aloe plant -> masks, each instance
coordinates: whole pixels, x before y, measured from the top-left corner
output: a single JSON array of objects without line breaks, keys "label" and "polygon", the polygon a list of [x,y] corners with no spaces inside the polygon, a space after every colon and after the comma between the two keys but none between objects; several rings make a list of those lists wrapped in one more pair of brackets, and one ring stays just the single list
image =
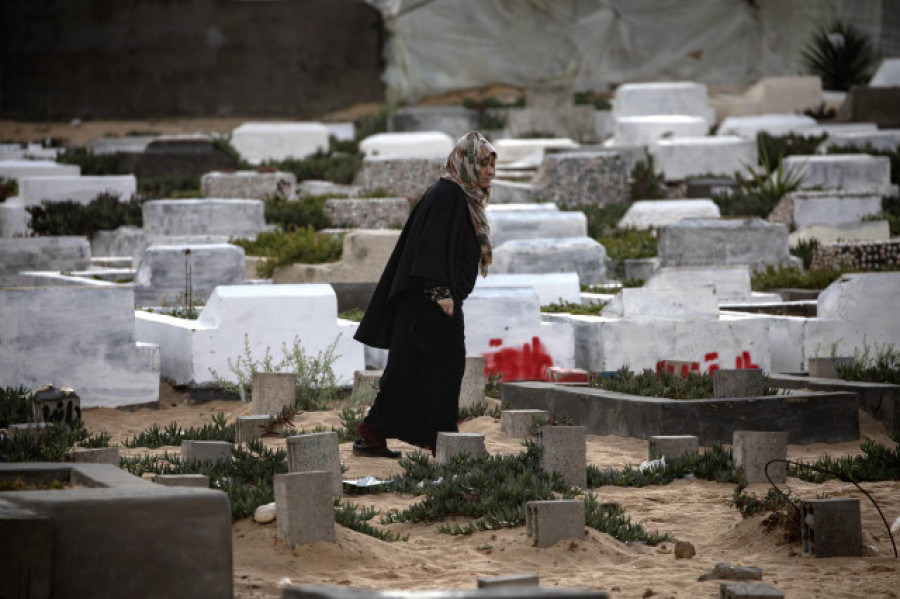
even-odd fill
[{"label": "aloe plant", "polygon": [[878,54],[869,38],[862,32],[849,24],[836,22],[817,31],[801,53],[805,69],[810,73],[820,76],[824,90],[848,90],[851,86],[867,83],[879,59]]}]

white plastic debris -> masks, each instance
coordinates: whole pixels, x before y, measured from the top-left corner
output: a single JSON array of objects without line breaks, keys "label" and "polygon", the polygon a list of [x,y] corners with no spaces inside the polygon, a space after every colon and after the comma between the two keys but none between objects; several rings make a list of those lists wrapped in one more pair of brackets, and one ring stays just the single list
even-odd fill
[{"label": "white plastic debris", "polygon": [[645,461],[638,467],[638,470],[643,472],[645,470],[657,467],[665,467],[665,458],[663,457],[658,459]]},{"label": "white plastic debris", "polygon": [[389,484],[391,480],[381,480],[374,476],[368,476],[357,479],[344,479],[342,484],[354,486],[360,488],[376,487],[377,486]]}]

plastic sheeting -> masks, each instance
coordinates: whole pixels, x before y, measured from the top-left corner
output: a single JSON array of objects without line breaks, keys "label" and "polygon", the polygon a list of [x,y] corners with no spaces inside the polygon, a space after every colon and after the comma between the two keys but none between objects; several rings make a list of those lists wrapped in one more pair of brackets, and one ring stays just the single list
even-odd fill
[{"label": "plastic sheeting", "polygon": [[542,82],[571,81],[577,90],[604,90],[615,84],[644,81],[685,80],[724,85],[748,85],[763,76],[802,74],[800,52],[814,31],[838,18],[850,22],[884,45],[886,36],[893,40],[899,33],[882,31],[882,10],[890,0],[367,0],[382,11],[389,39],[385,49],[387,94],[389,102],[413,102],[430,95],[500,83],[522,86]]}]

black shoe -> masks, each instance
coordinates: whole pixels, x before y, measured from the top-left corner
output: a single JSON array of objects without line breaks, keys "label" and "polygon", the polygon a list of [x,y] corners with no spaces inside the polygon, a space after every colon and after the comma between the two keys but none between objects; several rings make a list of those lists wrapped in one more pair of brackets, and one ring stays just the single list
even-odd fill
[{"label": "black shoe", "polygon": [[353,442],[353,453],[358,456],[365,457],[380,457],[396,459],[402,457],[401,451],[391,450],[386,446],[373,446],[367,445],[360,439]]}]

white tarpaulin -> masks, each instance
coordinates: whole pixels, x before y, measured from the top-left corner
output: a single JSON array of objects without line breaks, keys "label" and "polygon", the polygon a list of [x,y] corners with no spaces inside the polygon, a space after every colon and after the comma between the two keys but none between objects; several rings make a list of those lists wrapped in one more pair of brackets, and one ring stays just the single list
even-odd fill
[{"label": "white tarpaulin", "polygon": [[[382,11],[389,37],[385,52],[387,67],[384,74],[389,102],[413,102],[430,95],[499,83],[522,86],[551,81],[573,81],[577,90],[607,90],[611,84],[657,80],[688,80],[711,84],[750,84],[762,76],[801,74],[800,52],[815,31],[838,18],[851,23],[869,35],[876,44],[887,35],[882,30],[883,0],[367,0]],[[900,34],[888,32],[892,39]]]}]

